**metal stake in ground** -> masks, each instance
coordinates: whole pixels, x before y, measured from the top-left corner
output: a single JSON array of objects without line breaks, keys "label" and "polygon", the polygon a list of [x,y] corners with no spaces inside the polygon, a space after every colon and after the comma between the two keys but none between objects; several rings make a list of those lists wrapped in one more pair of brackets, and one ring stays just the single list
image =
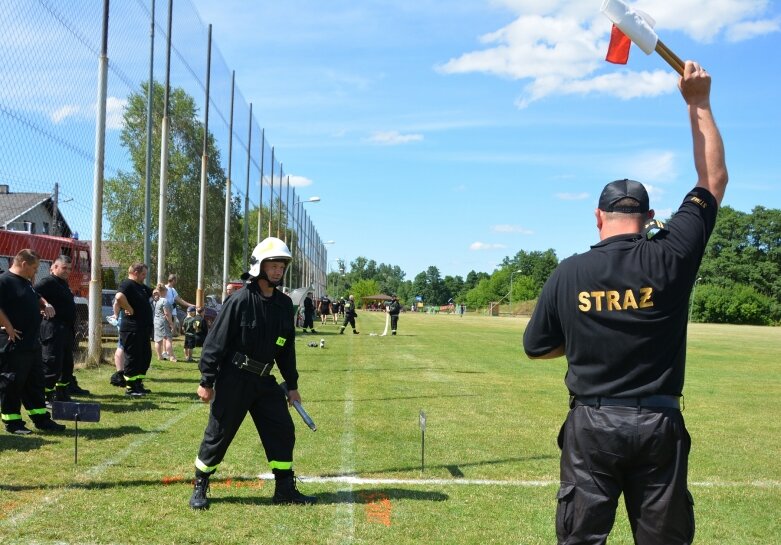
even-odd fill
[{"label": "metal stake in ground", "polygon": [[52,405],[52,418],[55,420],[72,420],[75,424],[74,447],[74,463],[78,465],[78,425],[79,421],[86,422],[99,422],[100,418],[100,404],[96,403],[62,402],[55,401]]},{"label": "metal stake in ground", "polygon": [[423,473],[425,468],[425,442],[426,420],[426,415],[424,411],[420,410],[419,416],[419,420],[421,432],[421,473]]}]

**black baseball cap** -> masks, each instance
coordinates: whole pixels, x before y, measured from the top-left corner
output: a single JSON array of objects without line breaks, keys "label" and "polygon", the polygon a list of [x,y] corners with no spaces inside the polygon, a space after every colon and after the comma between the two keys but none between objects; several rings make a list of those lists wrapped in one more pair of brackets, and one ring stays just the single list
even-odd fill
[{"label": "black baseball cap", "polygon": [[[599,199],[598,208],[606,212],[637,213],[645,213],[649,211],[649,198],[645,187],[639,182],[627,179],[613,181],[607,184],[604,188]],[[639,204],[632,206],[615,206],[618,202],[626,198],[634,199]]]}]

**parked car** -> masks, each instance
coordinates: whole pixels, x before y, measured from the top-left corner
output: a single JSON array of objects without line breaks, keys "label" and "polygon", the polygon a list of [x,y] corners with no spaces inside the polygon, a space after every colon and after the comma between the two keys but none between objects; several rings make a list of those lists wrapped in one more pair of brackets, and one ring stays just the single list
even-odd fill
[{"label": "parked car", "polygon": [[103,289],[101,297],[102,331],[102,337],[118,337],[118,328],[115,326],[110,324],[107,320],[108,316],[113,316],[113,303],[117,290]]}]

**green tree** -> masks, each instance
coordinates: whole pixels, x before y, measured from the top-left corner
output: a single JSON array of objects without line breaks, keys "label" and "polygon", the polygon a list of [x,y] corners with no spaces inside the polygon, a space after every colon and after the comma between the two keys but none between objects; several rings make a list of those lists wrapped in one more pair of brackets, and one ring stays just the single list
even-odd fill
[{"label": "green tree", "polygon": [[376,295],[379,291],[379,284],[374,280],[363,279],[353,283],[350,293],[354,295],[355,301],[357,306],[362,306],[363,302],[361,298],[372,295]]},{"label": "green tree", "polygon": [[427,270],[418,274],[413,281],[412,288],[415,296],[422,296],[424,304],[429,305],[445,305],[451,296],[447,291],[444,283],[440,275],[438,268],[434,266],[429,266]]},{"label": "green tree", "polygon": [[[170,92],[169,128],[169,174],[167,190],[167,254],[165,258],[166,273],[175,272],[179,275],[179,290],[191,301],[197,285],[201,163],[204,128],[197,116],[198,112],[195,102],[184,90],[177,88]],[[147,85],[143,85],[142,90],[129,96],[120,137],[121,144],[129,153],[132,167],[130,171],[119,171],[116,176],[106,180],[104,207],[110,225],[109,236],[111,240],[124,243],[120,255],[111,255],[124,265],[143,260],[143,239],[140,235],[144,221],[144,200],[145,186]],[[220,283],[222,275],[226,175],[220,164],[220,152],[216,146],[213,135],[209,134],[207,142],[208,157],[205,279],[207,285]],[[152,169],[152,195],[159,194],[159,165],[164,93],[163,85],[155,83],[153,87],[153,131],[152,154],[158,166]],[[243,232],[240,221],[239,202],[234,198],[231,203],[230,224],[231,271],[234,275],[240,273]],[[152,223],[150,235],[153,257],[150,265],[150,278],[156,278],[159,200],[153,197],[151,209]]]}]

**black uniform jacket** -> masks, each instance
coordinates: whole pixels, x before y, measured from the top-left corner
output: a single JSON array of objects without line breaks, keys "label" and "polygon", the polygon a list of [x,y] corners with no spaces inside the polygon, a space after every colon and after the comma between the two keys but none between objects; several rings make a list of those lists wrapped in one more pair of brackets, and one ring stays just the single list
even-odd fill
[{"label": "black uniform jacket", "polygon": [[296,367],[294,313],[292,301],[287,295],[275,289],[272,297],[268,300],[262,297],[257,282],[247,284],[245,289],[240,290],[227,299],[208,334],[205,340],[199,366],[202,374],[201,385],[212,386],[221,367],[233,365],[234,354],[240,353],[260,362],[267,363],[276,363],[289,390],[298,390],[298,373]]},{"label": "black uniform jacket", "polygon": [[540,356],[564,344],[569,369],[565,381],[571,394],[585,396],[637,397],[651,395],[681,395],[684,381],[686,338],[689,298],[708,239],[715,225],[717,206],[715,198],[703,188],[696,188],[687,194],[683,203],[667,224],[668,231],[648,239],[636,233],[610,237],[591,247],[590,251],[563,260],[545,284],[531,319],[524,334],[524,347],[529,356]]},{"label": "black uniform jacket", "polygon": [[55,312],[54,321],[61,322],[72,327],[75,321],[75,312],[76,308],[73,294],[70,289],[68,282],[54,275],[41,279],[34,287],[38,294],[54,307]]},{"label": "black uniform jacket", "polygon": [[401,306],[399,302],[397,301],[393,301],[389,304],[388,308],[389,314],[398,316],[400,314],[401,310]]}]

